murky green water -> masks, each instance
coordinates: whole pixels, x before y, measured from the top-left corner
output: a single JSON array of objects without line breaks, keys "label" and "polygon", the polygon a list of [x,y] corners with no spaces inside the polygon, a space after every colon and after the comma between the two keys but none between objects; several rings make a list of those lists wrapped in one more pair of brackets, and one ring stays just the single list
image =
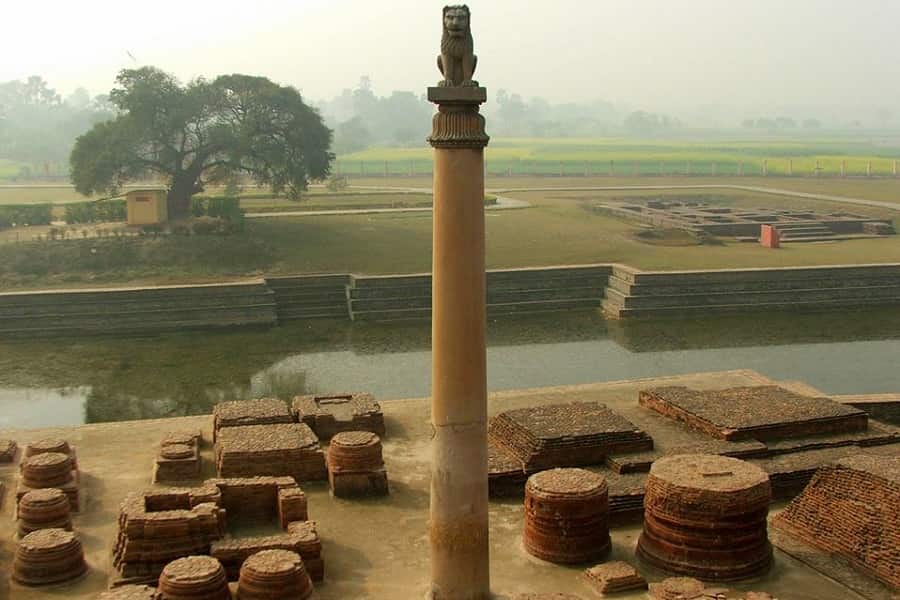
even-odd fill
[{"label": "murky green water", "polygon": [[[356,324],[344,321],[311,321],[263,331],[176,334],[135,339],[52,340],[0,342],[0,428],[24,428],[207,413],[220,400],[271,394],[286,398],[298,393],[360,390],[371,391],[380,399],[428,396],[430,388],[430,323]],[[697,319],[610,322],[591,311],[498,319],[488,324],[489,390],[583,383],[748,367],[776,379],[800,379],[829,393],[871,393],[900,391],[900,308],[872,311],[847,311],[807,315],[775,314]]]}]

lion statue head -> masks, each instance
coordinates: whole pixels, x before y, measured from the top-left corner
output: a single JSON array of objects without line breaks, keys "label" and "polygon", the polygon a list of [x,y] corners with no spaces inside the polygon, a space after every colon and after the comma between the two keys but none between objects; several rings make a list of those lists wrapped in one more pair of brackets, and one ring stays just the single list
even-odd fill
[{"label": "lion statue head", "polygon": [[454,38],[464,38],[471,35],[470,24],[470,11],[467,5],[450,5],[443,8],[443,27],[445,35]]}]

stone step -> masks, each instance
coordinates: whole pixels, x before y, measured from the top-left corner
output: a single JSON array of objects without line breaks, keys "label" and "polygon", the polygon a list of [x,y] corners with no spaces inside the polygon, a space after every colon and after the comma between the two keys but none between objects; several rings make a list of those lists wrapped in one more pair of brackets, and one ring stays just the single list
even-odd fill
[{"label": "stone step", "polygon": [[[488,280],[487,285],[488,293],[519,292],[547,290],[558,290],[588,288],[602,288],[606,283],[608,275],[585,278],[551,278],[539,280]],[[415,296],[431,296],[431,284],[430,279],[426,282],[417,282],[412,285],[365,287],[349,287],[349,295],[354,300],[379,299]]]},{"label": "stone step", "polygon": [[349,317],[348,309],[345,303],[344,305],[338,305],[311,307],[299,307],[279,308],[278,313],[279,321],[321,318],[341,318],[345,319]]},{"label": "stone step", "polygon": [[879,277],[900,277],[900,264],[894,263],[869,265],[849,266],[800,267],[739,269],[726,271],[641,271],[618,265],[614,267],[613,275],[630,283],[653,285],[676,285],[758,281],[776,281],[810,279],[831,279]]},{"label": "stone step", "polygon": [[845,307],[885,306],[897,303],[897,299],[885,299],[874,298],[866,300],[862,299],[806,301],[741,304],[711,305],[701,306],[680,306],[657,308],[624,308],[614,300],[606,299],[602,302],[603,312],[614,318],[639,317],[674,317],[747,312],[774,311],[805,311],[826,310]]},{"label": "stone step", "polygon": [[253,305],[238,305],[210,310],[206,308],[174,308],[163,310],[153,310],[138,312],[116,313],[99,313],[95,312],[68,314],[43,314],[40,318],[0,315],[0,330],[8,328],[49,327],[64,326],[68,324],[94,324],[99,327],[113,327],[119,324],[142,323],[155,323],[196,320],[200,321],[215,320],[228,316],[239,315],[268,314],[275,318],[276,312],[274,304],[257,304]]},{"label": "stone step", "polygon": [[780,238],[783,241],[806,238],[814,238],[829,237],[837,235],[829,230],[825,229],[823,230],[817,230],[791,231],[783,233]]},{"label": "stone step", "polygon": [[[491,304],[487,306],[487,317],[511,314],[522,314],[576,309],[586,309],[599,308],[601,300],[595,298],[580,298],[567,300],[526,302],[507,304]],[[354,312],[353,319],[363,321],[382,321],[420,319],[428,319],[431,315],[431,310],[430,306],[424,307],[401,309]]]},{"label": "stone step", "polygon": [[269,277],[265,279],[266,285],[275,290],[298,288],[339,287],[341,288],[350,284],[351,276],[346,274],[326,274],[322,275]]},{"label": "stone step", "polygon": [[653,308],[715,306],[733,304],[737,305],[842,300],[859,300],[863,302],[876,299],[891,300],[900,304],[900,286],[871,286],[862,288],[833,288],[778,291],[751,291],[739,293],[725,292],[704,292],[658,296],[627,296],[614,289],[607,289],[606,297],[612,299],[625,308]]},{"label": "stone step", "polygon": [[[487,305],[512,304],[526,302],[559,301],[566,301],[576,299],[594,298],[598,301],[603,298],[604,286],[586,288],[521,290],[496,292],[489,289],[487,296]],[[361,299],[351,298],[351,309],[354,313],[376,310],[388,310],[394,308],[402,309],[431,306],[431,297],[430,289],[428,295],[412,296],[402,296],[391,298],[371,298]]]},{"label": "stone step", "polygon": [[16,306],[56,305],[137,304],[160,302],[168,304],[177,303],[193,303],[203,301],[230,301],[235,298],[265,296],[270,296],[274,293],[262,284],[238,285],[185,287],[136,289],[100,291],[96,290],[82,291],[18,292],[0,294],[0,309]]},{"label": "stone step", "polygon": [[780,232],[784,231],[787,232],[816,230],[817,231],[832,231],[830,228],[823,224],[819,223],[798,223],[796,224],[780,224],[776,225],[776,229]]},{"label": "stone step", "polygon": [[186,307],[192,309],[213,311],[238,306],[263,305],[275,305],[275,297],[270,293],[223,298],[211,297],[194,298],[189,301],[182,299],[165,301],[161,300],[142,301],[134,300],[115,302],[79,303],[64,303],[4,306],[0,311],[0,319],[7,317],[23,317],[42,318],[47,316],[112,315],[144,314],[177,310]]},{"label": "stone step", "polygon": [[630,283],[613,275],[608,280],[609,287],[625,295],[638,296],[663,296],[693,293],[706,293],[729,292],[736,293],[758,291],[781,291],[810,289],[861,288],[876,286],[900,286],[900,275],[892,277],[880,277],[837,279],[812,279],[765,281],[707,282],[702,284],[662,285],[650,284],[650,285]]},{"label": "stone step", "polygon": [[76,323],[65,325],[0,328],[0,334],[7,338],[35,338],[58,337],[101,336],[135,335],[204,330],[227,329],[238,327],[255,327],[266,328],[278,325],[274,315],[268,314],[242,315],[238,318],[219,318],[215,320],[202,320],[174,321],[157,323],[145,321],[99,327],[94,324]]},{"label": "stone step", "polygon": [[275,291],[275,297],[279,305],[285,305],[297,303],[311,302],[344,302],[347,298],[347,293],[345,288],[336,289],[324,288],[320,290],[307,290],[299,291],[293,290],[289,292],[279,291]]}]

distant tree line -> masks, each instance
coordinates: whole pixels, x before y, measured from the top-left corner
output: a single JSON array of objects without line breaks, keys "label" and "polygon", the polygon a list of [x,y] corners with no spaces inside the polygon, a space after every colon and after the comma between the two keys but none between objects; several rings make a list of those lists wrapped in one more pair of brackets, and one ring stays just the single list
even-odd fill
[{"label": "distant tree line", "polygon": [[0,158],[32,164],[66,162],[76,138],[97,123],[113,117],[115,108],[106,95],[92,97],[85,89],[79,88],[64,98],[52,88],[41,77],[33,76],[24,81],[16,80],[0,83]]},{"label": "distant tree line", "polygon": [[[641,136],[667,134],[684,126],[679,119],[667,115],[641,111],[627,112],[604,100],[554,104],[540,97],[525,99],[519,94],[500,89],[493,100],[485,106],[484,112],[490,121],[490,133],[495,136],[514,137],[563,137],[617,135],[621,134]],[[352,153],[375,145],[420,146],[430,128],[431,117],[434,109],[425,96],[406,91],[395,91],[389,96],[375,96],[370,77],[362,77],[355,88],[344,90],[340,95],[317,105],[329,126],[335,130],[334,149],[338,154]]]},{"label": "distant tree line", "polygon": [[774,118],[768,118],[746,119],[742,121],[742,127],[746,129],[755,129],[771,131],[780,130],[790,130],[800,128],[810,130],[822,129],[822,122],[814,118],[809,118],[802,120],[799,124],[795,119],[788,117],[776,117]]}]

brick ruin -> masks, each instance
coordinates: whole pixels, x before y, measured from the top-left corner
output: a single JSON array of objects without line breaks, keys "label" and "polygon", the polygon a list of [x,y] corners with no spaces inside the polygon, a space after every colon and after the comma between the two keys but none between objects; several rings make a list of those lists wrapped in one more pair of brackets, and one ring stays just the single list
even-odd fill
[{"label": "brick ruin", "polygon": [[298,554],[284,550],[266,550],[253,555],[244,562],[240,570],[238,589],[238,596],[243,600],[270,600],[274,598],[289,598],[293,600],[304,600],[310,597],[313,591],[313,586],[303,562]]},{"label": "brick ruin", "polygon": [[63,529],[72,532],[71,506],[68,498],[65,493],[56,488],[46,488],[31,491],[22,496],[17,507],[17,531],[19,536],[23,537],[34,531],[42,529]]},{"label": "brick ruin", "polygon": [[586,570],[584,574],[586,579],[594,590],[602,596],[604,595],[622,593],[628,591],[647,589],[648,585],[644,578],[631,564],[621,561],[614,561],[597,565]]},{"label": "brick ruin", "polygon": [[194,489],[161,489],[128,495],[120,507],[117,538],[113,550],[113,565],[119,575],[112,585],[137,584],[155,584],[166,565],[173,560],[194,555],[208,554],[212,542],[221,538],[226,534],[225,511],[219,506],[221,495],[217,487],[213,486]]},{"label": "brick ruin", "polygon": [[145,585],[126,585],[105,592],[100,594],[97,600],[162,600],[162,597],[156,588]]},{"label": "brick ruin", "polygon": [[227,478],[265,476],[291,476],[298,482],[327,479],[325,457],[318,438],[306,424],[291,424],[253,425],[223,428],[218,431],[215,453],[217,472],[220,477]]},{"label": "brick ruin", "polygon": [[601,463],[609,453],[619,452],[652,450],[653,440],[632,423],[600,403],[592,402],[582,402],[518,409],[504,412],[492,418],[489,423],[488,432],[491,443],[504,448],[523,463],[524,469],[533,471],[557,467],[575,467]]},{"label": "brick ruin", "polygon": [[575,595],[564,593],[528,593],[515,596],[514,600],[582,600],[581,597]]},{"label": "brick ruin", "polygon": [[667,572],[714,581],[733,581],[761,575],[767,571],[772,561],[772,548],[768,541],[767,522],[771,491],[768,475],[760,468],[738,459],[711,455],[680,455],[661,459],[653,464],[646,484],[644,528],[637,546],[637,554],[644,561]]},{"label": "brick ruin", "polygon": [[294,552],[302,558],[306,570],[313,582],[320,582],[324,580],[325,568],[322,552],[322,544],[314,521],[296,521],[289,524],[285,533],[276,535],[222,539],[211,545],[210,554],[222,563],[230,580],[238,580],[241,566],[248,558],[262,551],[275,550],[284,550]]},{"label": "brick ruin", "polygon": [[336,434],[331,440],[327,454],[329,484],[333,494],[338,497],[351,497],[389,494],[388,479],[383,460],[381,439],[377,434],[365,431],[350,431]]},{"label": "brick ruin", "polygon": [[18,454],[18,445],[16,441],[11,439],[4,439],[0,438],[0,464],[9,463],[14,462]]},{"label": "brick ruin", "polygon": [[61,529],[41,529],[27,535],[19,541],[12,566],[12,579],[19,584],[31,587],[58,584],[74,580],[85,574],[88,568],[84,556],[82,544],[74,533]]},{"label": "brick ruin", "polygon": [[553,563],[574,564],[604,559],[611,549],[611,541],[609,532],[608,491],[605,480],[598,475],[576,468],[545,470],[530,477],[526,485],[524,531],[524,547],[530,554]]},{"label": "brick ruin", "polygon": [[900,520],[896,514],[900,505],[900,456],[882,457],[858,455],[839,460],[834,464],[821,468],[807,487],[787,508],[773,519],[773,528],[829,554],[836,555],[849,562],[860,570],[891,588],[895,592],[900,592]]},{"label": "brick ruin", "polygon": [[292,413],[296,421],[307,424],[321,440],[326,440],[341,432],[352,431],[368,431],[383,437],[385,433],[385,426],[383,414],[379,405],[371,394],[362,393],[319,395],[296,396],[292,403]]},{"label": "brick ruin", "polygon": [[807,436],[864,431],[868,428],[868,417],[864,411],[823,398],[804,396],[777,386],[738,387],[721,390],[694,390],[680,386],[646,389],[639,393],[639,405],[684,423],[696,430],[718,439],[730,441],[756,440],[761,441]]},{"label": "brick ruin", "polygon": [[163,598],[183,600],[228,600],[232,599],[224,569],[217,560],[208,556],[191,556],[178,559],[166,565],[159,578],[159,590]]},{"label": "brick ruin", "polygon": [[200,431],[194,432],[171,432],[166,435],[161,442],[154,465],[153,482],[165,484],[195,479],[200,476],[201,468],[200,446],[202,438]]},{"label": "brick ruin", "polygon": [[222,402],[214,406],[213,419],[213,442],[217,441],[219,430],[228,427],[235,427],[255,425],[288,424],[296,422],[285,402],[276,398],[264,398],[260,399]]},{"label": "brick ruin", "polygon": [[766,592],[737,592],[721,587],[708,587],[702,582],[696,579],[688,577],[672,577],[649,585],[649,599],[654,600],[777,600]]},{"label": "brick ruin", "polygon": [[26,457],[20,465],[20,475],[16,495],[17,504],[29,491],[50,488],[58,488],[66,494],[73,512],[78,512],[80,507],[77,464],[75,460],[74,449],[67,452],[34,452],[30,454],[26,448]]},{"label": "brick ruin", "polygon": [[[321,554],[321,544],[314,523],[308,521],[307,497],[291,477],[256,477],[232,479],[212,479],[195,488],[159,488],[128,496],[120,508],[118,537],[113,550],[113,563],[119,575],[112,585],[155,583],[166,564],[174,560],[191,556],[210,555],[220,560],[230,580],[237,580],[242,561],[261,550],[280,549],[295,551],[308,562],[306,567],[315,581],[324,577],[324,564]],[[232,538],[227,531],[228,522],[279,523],[284,530],[281,534],[259,538]]]},{"label": "brick ruin", "polygon": [[889,220],[882,220],[847,212],[818,213],[813,211],[788,209],[731,207],[706,203],[702,201],[684,201],[652,198],[642,202],[638,199],[616,202],[605,202],[599,206],[604,211],[631,220],[637,220],[659,227],[681,229],[689,232],[756,240],[759,236],[761,225],[770,225],[785,233],[785,238],[792,241],[819,240],[845,236],[856,237],[890,235],[895,233],[893,226]]}]

